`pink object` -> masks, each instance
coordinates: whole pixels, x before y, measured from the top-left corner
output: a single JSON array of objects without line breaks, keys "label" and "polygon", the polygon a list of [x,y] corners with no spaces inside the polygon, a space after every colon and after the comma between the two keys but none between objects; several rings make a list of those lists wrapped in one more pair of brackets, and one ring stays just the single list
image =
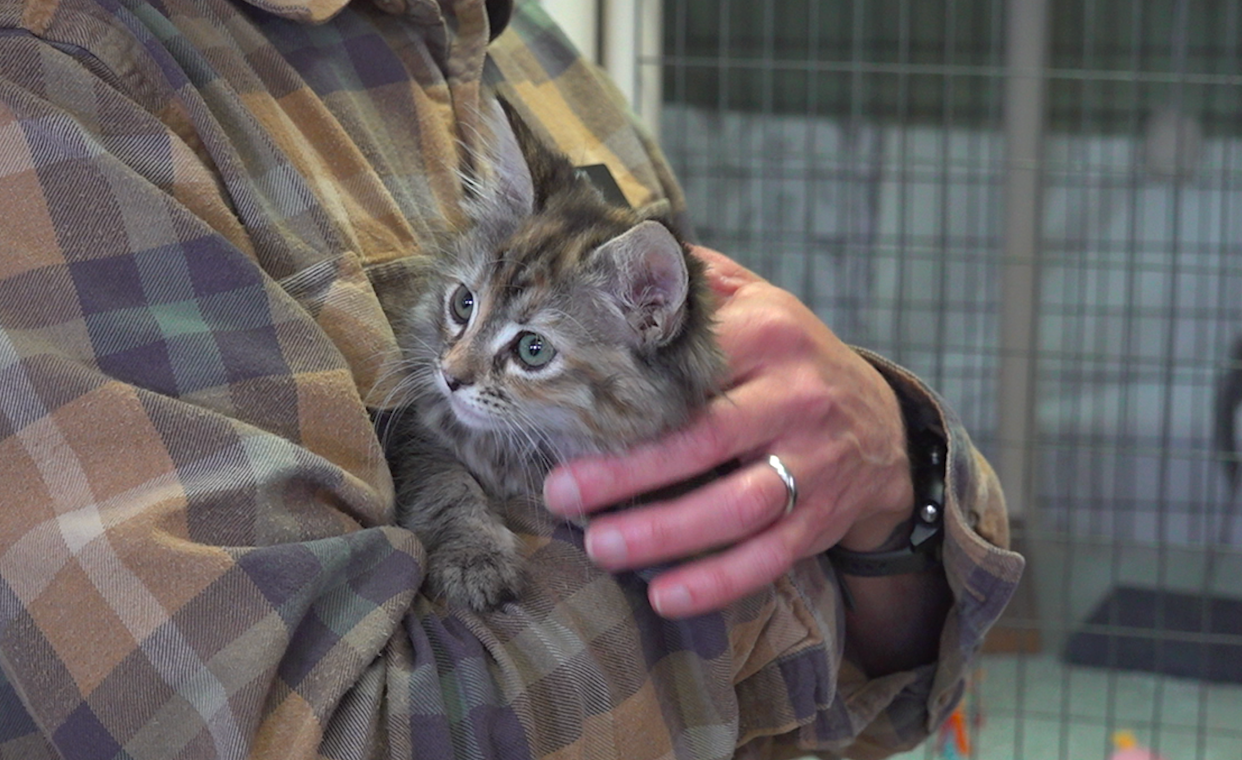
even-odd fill
[{"label": "pink object", "polygon": [[1131,731],[1117,731],[1113,737],[1113,743],[1116,748],[1109,760],[1166,760],[1163,756],[1139,744]]}]

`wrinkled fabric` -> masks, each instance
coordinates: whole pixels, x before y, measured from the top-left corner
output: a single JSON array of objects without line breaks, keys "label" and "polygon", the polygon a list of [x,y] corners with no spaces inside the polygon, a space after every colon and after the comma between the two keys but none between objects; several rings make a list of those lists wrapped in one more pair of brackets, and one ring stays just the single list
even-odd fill
[{"label": "wrinkled fabric", "polygon": [[941,660],[920,670],[871,681],[844,656],[839,590],[829,567],[811,559],[766,590],[721,612],[677,623],[658,618],[648,607],[640,574],[606,575],[585,559],[580,529],[541,513],[516,517],[535,584],[519,605],[483,616],[447,607],[420,592],[426,553],[414,535],[393,525],[392,482],[368,413],[392,400],[384,367],[397,349],[373,289],[462,222],[460,164],[480,137],[474,115],[487,83],[511,100],[540,135],[583,165],[606,163],[630,204],[685,213],[681,195],[658,149],[632,121],[612,87],[576,54],[535,3],[520,3],[503,34],[488,43],[509,9],[472,0],[253,0],[0,0],[0,480],[6,487],[0,510],[0,758],[537,758],[705,758],[822,753],[880,754],[920,741],[957,699],[968,664],[1018,582],[1022,558],[1005,550],[1003,499],[994,476],[952,416],[915,378],[873,356],[900,392],[929,406],[950,436],[946,570],[957,601],[943,630]]}]

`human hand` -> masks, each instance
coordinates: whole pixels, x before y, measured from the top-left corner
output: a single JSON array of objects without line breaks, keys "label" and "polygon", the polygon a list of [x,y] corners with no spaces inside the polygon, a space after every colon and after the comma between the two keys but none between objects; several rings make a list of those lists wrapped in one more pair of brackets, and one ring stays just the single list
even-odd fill
[{"label": "human hand", "polygon": [[[651,605],[665,617],[684,617],[723,607],[775,580],[799,560],[822,552],[838,543],[856,551],[874,550],[909,516],[913,497],[902,416],[896,396],[884,378],[794,297],[713,250],[696,248],[694,252],[709,265],[708,279],[719,300],[717,334],[730,366],[725,392],[685,429],[620,456],[583,458],[560,465],[545,481],[544,497],[550,511],[566,516],[582,516],[662,486],[680,482],[737,458],[743,466],[679,498],[602,515],[590,521],[584,541],[592,560],[609,571],[639,568],[667,561],[697,557],[657,576],[648,587]],[[785,516],[786,487],[766,459],[776,453],[796,479],[799,497],[791,513]]]}]

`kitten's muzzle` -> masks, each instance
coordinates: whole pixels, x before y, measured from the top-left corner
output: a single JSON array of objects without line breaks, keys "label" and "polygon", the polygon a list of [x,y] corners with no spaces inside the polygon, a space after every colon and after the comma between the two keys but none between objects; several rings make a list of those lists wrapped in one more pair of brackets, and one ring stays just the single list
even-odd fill
[{"label": "kitten's muzzle", "polygon": [[454,392],[463,387],[471,384],[470,381],[459,378],[448,372],[442,370],[442,377],[449,391]]}]

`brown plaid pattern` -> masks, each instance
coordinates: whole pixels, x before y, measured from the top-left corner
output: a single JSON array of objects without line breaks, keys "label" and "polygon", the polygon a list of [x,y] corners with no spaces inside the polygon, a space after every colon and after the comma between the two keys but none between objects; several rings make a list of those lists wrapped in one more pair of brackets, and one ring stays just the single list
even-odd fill
[{"label": "brown plaid pattern", "polygon": [[[536,513],[519,526],[538,584],[519,609],[482,617],[451,610],[419,594],[423,549],[412,535],[391,525],[393,487],[366,409],[383,401],[383,363],[395,348],[366,272],[398,269],[460,217],[458,167],[475,134],[470,114],[484,82],[500,88],[544,136],[582,164],[606,163],[633,205],[683,204],[664,161],[596,71],[578,57],[533,1],[519,4],[507,31],[489,46],[489,13],[477,0],[256,0],[0,0],[0,483],[0,758],[273,758],[468,757],[710,758],[809,751],[871,754],[916,742],[940,719],[960,690],[965,666],[1016,584],[1022,559],[983,540],[974,529],[1003,523],[1003,502],[993,477],[952,418],[948,573],[957,596],[938,666],[870,682],[841,655],[839,600],[830,572],[809,561],[768,591],[718,614],[672,623],[651,613],[641,574],[606,575],[586,562],[578,529]],[[937,403],[916,380],[891,367],[904,392]]]}]

